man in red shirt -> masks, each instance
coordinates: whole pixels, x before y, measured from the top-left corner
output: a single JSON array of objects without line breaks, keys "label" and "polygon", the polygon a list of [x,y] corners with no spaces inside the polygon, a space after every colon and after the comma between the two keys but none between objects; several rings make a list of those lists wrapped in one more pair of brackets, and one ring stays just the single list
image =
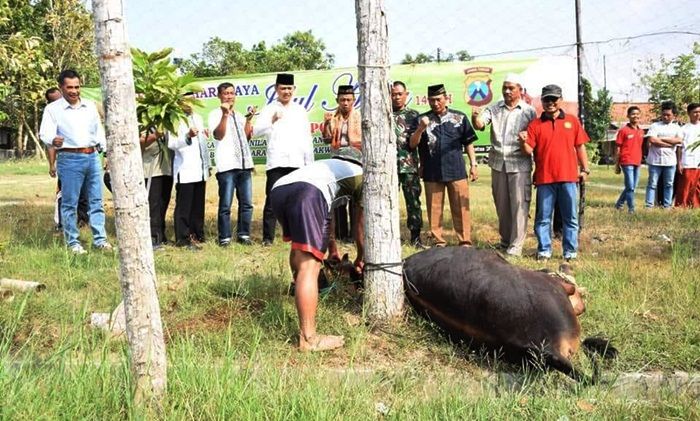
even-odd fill
[{"label": "man in red shirt", "polygon": [[627,114],[629,122],[618,131],[616,139],[616,155],[617,159],[615,171],[618,173],[623,172],[624,176],[624,189],[620,195],[615,205],[616,209],[621,209],[626,201],[629,213],[634,213],[635,209],[634,202],[634,192],[639,180],[639,170],[642,158],[642,147],[644,135],[644,131],[639,127],[641,112],[638,106],[632,106],[627,109]]},{"label": "man in red shirt", "polygon": [[563,224],[563,256],[566,261],[577,258],[578,242],[578,222],[577,183],[580,177],[584,182],[590,172],[585,148],[585,144],[589,139],[579,121],[575,116],[567,114],[561,109],[562,91],[558,85],[547,85],[542,90],[541,98],[543,110],[541,117],[531,121],[526,132],[520,132],[519,138],[523,152],[528,155],[533,155],[535,163],[534,182],[536,186],[536,204],[535,233],[538,240],[537,259],[542,260],[548,259],[552,256],[551,227],[555,205],[560,207]]}]

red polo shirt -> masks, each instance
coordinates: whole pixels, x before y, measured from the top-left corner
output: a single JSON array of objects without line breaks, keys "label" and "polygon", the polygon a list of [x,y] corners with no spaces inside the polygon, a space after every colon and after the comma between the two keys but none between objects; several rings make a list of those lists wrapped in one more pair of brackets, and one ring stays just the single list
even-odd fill
[{"label": "red polo shirt", "polygon": [[619,165],[629,165],[640,166],[642,158],[642,147],[644,135],[644,131],[640,128],[634,128],[628,123],[618,131],[616,139],[616,145],[620,148]]},{"label": "red polo shirt", "polygon": [[589,138],[576,116],[566,114],[560,110],[559,114],[552,118],[543,113],[540,118],[532,120],[528,127],[528,138],[527,142],[533,149],[535,165],[534,180],[535,185],[563,182],[577,182],[579,177],[578,161],[575,147],[588,142]]}]

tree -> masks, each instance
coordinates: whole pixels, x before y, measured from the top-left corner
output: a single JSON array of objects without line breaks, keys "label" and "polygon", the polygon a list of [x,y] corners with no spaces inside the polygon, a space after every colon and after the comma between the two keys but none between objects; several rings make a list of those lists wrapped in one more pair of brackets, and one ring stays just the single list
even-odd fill
[{"label": "tree", "polygon": [[589,80],[583,78],[584,100],[584,113],[585,129],[590,138],[595,141],[601,141],[606,139],[608,129],[611,121],[612,97],[607,89],[601,89],[596,92],[596,97],[594,98],[592,92],[592,87]]},{"label": "tree", "polygon": [[398,199],[398,181],[396,161],[397,140],[392,129],[392,118],[388,86],[389,59],[387,41],[387,23],[382,0],[355,0],[358,40],[358,71],[362,95],[361,116],[362,114],[364,174],[363,201],[365,216],[365,300],[368,316],[375,321],[383,322],[399,316],[403,310],[403,290],[401,270],[401,256]]},{"label": "tree", "polygon": [[184,92],[200,90],[194,83],[194,77],[188,74],[178,77],[175,65],[171,64],[168,58],[172,51],[170,48],[149,54],[134,47],[131,51],[133,64],[134,86],[138,101],[136,112],[141,132],[153,129],[161,133],[172,132],[177,132],[180,122],[187,119],[183,109],[185,105],[193,108],[202,104],[192,96],[183,97]]},{"label": "tree", "polygon": [[670,60],[661,57],[658,63],[650,60],[643,64],[643,68],[636,73],[640,76],[640,84],[647,88],[650,96],[649,101],[654,104],[655,111],[659,113],[661,102],[670,100],[676,103],[681,115],[685,115],[685,106],[691,102],[700,102],[700,73],[697,66],[697,62],[700,57],[700,43],[695,42],[690,53],[680,55]]},{"label": "tree", "polygon": [[305,32],[297,31],[284,37],[281,43],[277,44],[270,48],[268,57],[270,69],[266,70],[270,72],[288,70],[318,70],[329,69],[333,66],[334,60],[334,55],[325,52],[325,45],[321,39],[316,39],[310,30]]},{"label": "tree", "polygon": [[135,95],[132,65],[126,34],[122,0],[93,0],[93,7],[97,46],[105,101],[107,146],[110,159],[114,193],[115,223],[119,246],[120,270],[119,274],[126,317],[126,331],[130,349],[131,368],[135,382],[134,401],[137,405],[149,408],[158,405],[166,390],[167,372],[167,361],[156,284],[156,275],[150,237],[148,198],[143,183],[144,177],[141,160],[138,125],[136,118]]},{"label": "tree", "polygon": [[418,64],[429,63],[435,61],[435,58],[431,55],[423,53],[419,53],[413,58],[410,54],[406,54],[404,58],[401,62],[401,64]]},{"label": "tree", "polygon": [[458,62],[459,61],[470,61],[474,59],[473,56],[470,55],[467,50],[458,50],[456,54]]},{"label": "tree", "polygon": [[44,102],[43,94],[46,89],[56,85],[55,77],[65,68],[73,68],[81,74],[84,83],[96,82],[97,71],[96,63],[92,50],[94,31],[89,14],[81,0],[41,0],[37,1],[15,0],[0,0],[0,84],[7,87],[5,95],[0,97],[0,115],[7,115],[9,124],[17,133],[15,144],[21,154],[25,148],[25,137],[36,142],[36,152],[43,154],[35,134],[38,130],[40,107]]},{"label": "tree", "polygon": [[268,48],[264,41],[254,44],[251,50],[246,50],[241,43],[234,41],[227,41],[217,37],[212,38],[203,45],[202,52],[191,55],[190,59],[184,60],[179,66],[181,70],[187,73],[192,73],[197,77],[207,77],[229,75],[243,73],[260,73],[282,71],[325,69],[331,68],[335,57],[325,51],[326,47],[322,40],[315,37],[311,30],[305,32],[299,31],[286,35],[279,43]]}]

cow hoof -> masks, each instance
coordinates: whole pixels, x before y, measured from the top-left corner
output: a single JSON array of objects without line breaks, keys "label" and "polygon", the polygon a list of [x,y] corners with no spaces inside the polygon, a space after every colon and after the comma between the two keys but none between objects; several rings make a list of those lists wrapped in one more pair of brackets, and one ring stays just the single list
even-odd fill
[{"label": "cow hoof", "polygon": [[299,350],[303,352],[318,352],[336,349],[342,347],[344,344],[344,336],[322,335],[316,335],[310,338],[305,338],[302,334],[299,337]]}]

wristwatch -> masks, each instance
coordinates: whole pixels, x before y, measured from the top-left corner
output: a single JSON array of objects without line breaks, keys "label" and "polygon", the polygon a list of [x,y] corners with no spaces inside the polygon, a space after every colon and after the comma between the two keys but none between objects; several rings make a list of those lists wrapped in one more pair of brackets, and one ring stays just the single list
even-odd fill
[{"label": "wristwatch", "polygon": [[587,168],[583,168],[582,170],[581,168],[581,172],[586,174],[589,175],[590,175],[591,172],[590,169]]}]

